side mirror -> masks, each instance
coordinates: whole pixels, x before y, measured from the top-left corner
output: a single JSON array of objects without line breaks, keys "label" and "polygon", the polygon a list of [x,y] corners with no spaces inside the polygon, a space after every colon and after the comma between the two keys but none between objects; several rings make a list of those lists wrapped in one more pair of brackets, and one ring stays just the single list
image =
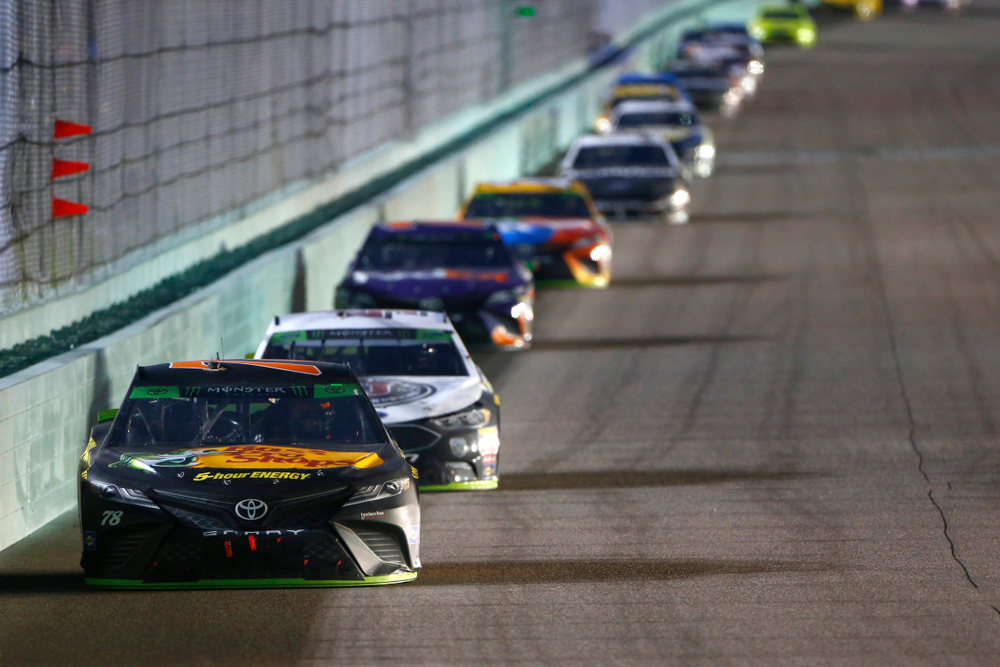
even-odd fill
[{"label": "side mirror", "polygon": [[108,409],[99,411],[97,417],[98,423],[113,420],[116,416],[119,410],[116,408],[112,409]]}]

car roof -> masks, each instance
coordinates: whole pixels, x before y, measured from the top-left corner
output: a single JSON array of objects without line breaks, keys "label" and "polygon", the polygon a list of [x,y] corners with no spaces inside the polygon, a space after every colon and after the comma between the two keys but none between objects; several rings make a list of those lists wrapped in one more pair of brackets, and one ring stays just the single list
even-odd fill
[{"label": "car roof", "polygon": [[560,178],[543,178],[539,177],[513,180],[508,182],[482,182],[478,184],[473,193],[473,197],[477,194],[518,193],[553,193],[572,192],[583,194],[587,191],[585,187],[581,182],[572,179]]},{"label": "car roof", "polygon": [[395,235],[402,233],[410,233],[426,235],[439,234],[443,237],[460,233],[493,232],[498,233],[495,225],[489,222],[472,220],[452,221],[405,221],[381,223],[372,227],[369,237],[375,237]]},{"label": "car roof", "polygon": [[314,330],[357,329],[426,329],[454,332],[454,328],[445,313],[428,311],[393,309],[346,309],[331,311],[317,311],[284,315],[274,319],[268,334]]},{"label": "car roof", "polygon": [[325,384],[333,382],[357,382],[357,378],[347,365],[341,364],[291,360],[207,360],[181,361],[137,367],[133,382],[136,386],[228,386],[261,384],[268,385],[297,384]]},{"label": "car roof", "polygon": [[679,112],[694,112],[695,108],[692,104],[686,101],[679,101],[675,102],[659,100],[653,100],[649,101],[641,100],[622,102],[615,109],[614,114],[619,117],[626,114],[633,113]]},{"label": "car roof", "polygon": [[759,13],[762,14],[771,12],[790,11],[801,15],[806,13],[805,9],[802,5],[795,3],[772,3],[763,5],[759,9]]},{"label": "car roof", "polygon": [[669,72],[653,72],[651,73],[631,72],[620,74],[616,81],[617,86],[632,84],[644,84],[642,83],[656,84],[677,85],[676,78]]},{"label": "car roof", "polygon": [[638,130],[624,132],[618,131],[602,135],[586,135],[576,140],[575,145],[581,148],[597,146],[630,145],[646,145],[651,144],[662,145],[666,142],[655,135],[646,131]]}]

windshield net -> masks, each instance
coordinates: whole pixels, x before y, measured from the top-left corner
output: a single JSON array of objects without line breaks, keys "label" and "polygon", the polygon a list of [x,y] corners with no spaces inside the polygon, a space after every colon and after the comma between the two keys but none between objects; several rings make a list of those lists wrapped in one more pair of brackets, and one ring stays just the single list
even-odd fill
[{"label": "windshield net", "polygon": [[465,218],[476,218],[527,217],[533,216],[556,218],[560,217],[571,218],[590,218],[590,211],[584,198],[574,193],[533,193],[531,194],[480,194],[475,196],[469,204]]},{"label": "windshield net", "polygon": [[387,238],[370,239],[360,251],[357,264],[357,270],[388,271],[398,271],[431,270],[444,268],[465,269],[511,269],[511,262],[502,241],[491,231],[488,235],[478,234],[465,235],[461,238],[447,237],[443,238],[437,235],[402,234]]},{"label": "windshield net", "polygon": [[692,113],[664,112],[653,112],[649,113],[627,113],[622,115],[618,120],[617,126],[623,128],[631,127],[654,126],[679,126],[688,127],[697,123],[696,117]]},{"label": "windshield net", "polygon": [[122,448],[176,446],[193,446],[206,443],[287,445],[304,444],[321,449],[333,449],[342,444],[375,444],[384,442],[377,415],[359,387],[353,384],[286,386],[135,387],[124,403],[109,439],[109,447]]},{"label": "windshield net", "polygon": [[263,355],[268,359],[296,359],[350,364],[353,371],[359,376],[467,376],[468,372],[461,356],[446,330],[375,329],[371,330],[317,330],[297,332],[285,332],[273,335]]},{"label": "windshield net", "polygon": [[661,146],[651,145],[613,145],[581,148],[574,161],[573,167],[577,169],[596,169],[618,167],[651,166],[668,166],[670,163],[665,150]]}]

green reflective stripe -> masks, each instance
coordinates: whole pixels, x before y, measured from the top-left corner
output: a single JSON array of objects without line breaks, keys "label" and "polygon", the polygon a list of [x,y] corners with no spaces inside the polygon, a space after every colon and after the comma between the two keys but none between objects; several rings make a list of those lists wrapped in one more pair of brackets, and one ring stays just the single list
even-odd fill
[{"label": "green reflective stripe", "polygon": [[102,422],[114,419],[118,412],[117,408],[112,409],[108,409],[99,411],[97,419],[99,423]]},{"label": "green reflective stripe", "polygon": [[306,331],[290,331],[288,332],[282,332],[274,334],[271,339],[271,342],[304,341],[308,339],[308,335]]},{"label": "green reflective stripe", "polygon": [[141,386],[134,387],[129,397],[130,399],[143,398],[148,398],[152,399],[161,398],[180,398],[180,392],[179,387],[175,386]]},{"label": "green reflective stripe", "polygon": [[433,485],[419,486],[420,492],[447,491],[493,490],[498,488],[498,479],[491,480],[477,480],[462,482],[458,482],[440,485]]},{"label": "green reflective stripe", "polygon": [[419,340],[443,340],[450,339],[451,335],[449,331],[441,330],[433,330],[421,329],[416,331],[416,334],[415,338]]},{"label": "green reflective stripe", "polygon": [[311,580],[291,578],[287,579],[231,579],[203,580],[192,582],[164,582],[146,583],[141,580],[122,579],[85,578],[85,585],[92,587],[122,589],[197,589],[220,588],[309,588],[370,586],[403,583],[415,580],[418,575],[417,571],[383,576],[366,577],[362,580]]},{"label": "green reflective stripe", "polygon": [[314,398],[331,398],[352,396],[360,394],[360,386],[353,384],[330,384],[326,385],[314,385]]}]

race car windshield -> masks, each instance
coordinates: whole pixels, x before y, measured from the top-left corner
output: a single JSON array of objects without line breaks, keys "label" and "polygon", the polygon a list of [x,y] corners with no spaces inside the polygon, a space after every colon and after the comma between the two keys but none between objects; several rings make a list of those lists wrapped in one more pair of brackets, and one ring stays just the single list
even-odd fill
[{"label": "race car windshield", "polygon": [[618,127],[623,128],[651,126],[683,126],[688,127],[698,123],[694,114],[681,112],[651,112],[649,113],[631,113],[623,114],[618,120]]},{"label": "race car windshield", "polygon": [[768,11],[763,13],[763,17],[767,19],[784,20],[796,20],[801,18],[800,14],[794,12],[777,10],[779,11]]},{"label": "race car windshield", "polygon": [[122,406],[113,431],[109,436],[108,446],[114,448],[156,447],[177,445],[190,446],[206,443],[283,445],[300,444],[315,448],[336,450],[338,446],[376,444],[384,442],[377,415],[357,385],[304,385],[280,387],[136,387]]},{"label": "race car windshield", "polygon": [[619,167],[652,166],[664,166],[670,164],[666,152],[662,147],[654,145],[608,145],[582,148],[575,158],[573,165],[574,169],[595,169]]},{"label": "race car windshield", "polygon": [[670,93],[666,94],[632,95],[629,96],[617,97],[611,103],[612,110],[624,102],[637,101],[653,101],[676,102],[680,100],[680,96],[675,93]]},{"label": "race car windshield", "polygon": [[476,195],[469,204],[465,217],[474,218],[530,217],[531,216],[557,218],[590,218],[590,212],[584,198],[574,193],[539,193],[537,194],[484,194]]},{"label": "race car windshield", "polygon": [[511,261],[501,240],[493,240],[493,235],[487,240],[469,238],[465,239],[443,239],[433,235],[401,234],[388,239],[373,239],[368,241],[358,255],[357,270],[386,271],[402,271],[431,270],[444,268],[459,269],[510,269]]},{"label": "race car windshield", "polygon": [[350,364],[353,371],[359,376],[467,376],[468,372],[459,352],[447,331],[382,329],[370,330],[342,330],[301,332],[301,336],[278,334],[271,338],[263,356],[268,359],[296,359]]}]

